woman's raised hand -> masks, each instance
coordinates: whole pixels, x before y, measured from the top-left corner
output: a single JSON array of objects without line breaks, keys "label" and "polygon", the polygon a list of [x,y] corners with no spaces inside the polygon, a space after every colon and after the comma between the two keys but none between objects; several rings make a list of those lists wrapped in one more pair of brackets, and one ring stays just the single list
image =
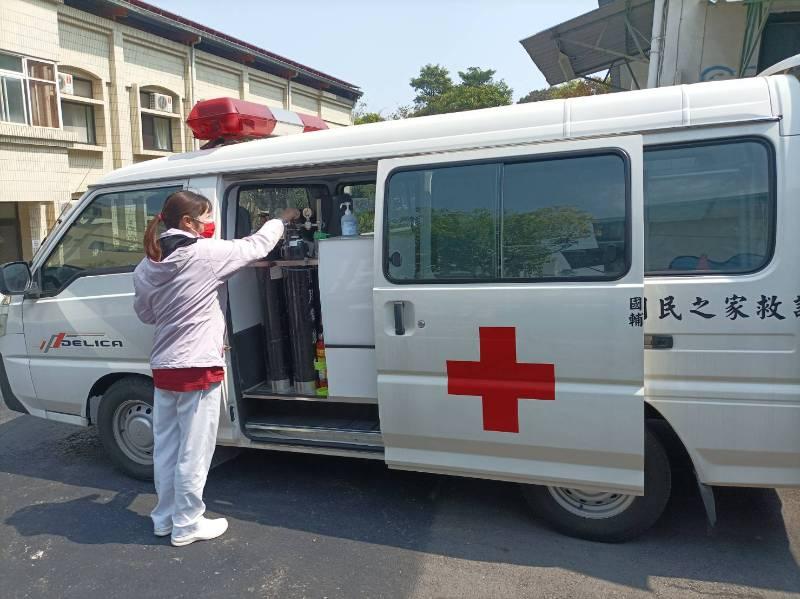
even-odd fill
[{"label": "woman's raised hand", "polygon": [[281,214],[281,219],[285,221],[294,221],[300,219],[301,213],[299,209],[290,207],[283,210]]}]

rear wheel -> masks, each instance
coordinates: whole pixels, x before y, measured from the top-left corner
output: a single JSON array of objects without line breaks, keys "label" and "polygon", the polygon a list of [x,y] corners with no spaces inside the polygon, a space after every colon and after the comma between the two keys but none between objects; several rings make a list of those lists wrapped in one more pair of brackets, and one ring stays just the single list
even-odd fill
[{"label": "rear wheel", "polygon": [[136,376],[122,379],[111,385],[102,398],[98,411],[98,425],[100,438],[112,462],[125,473],[137,479],[152,480],[153,476],[153,386],[151,381]]},{"label": "rear wheel", "polygon": [[644,496],[638,496],[562,487],[550,487],[529,485],[523,486],[523,492],[531,507],[555,529],[570,536],[601,542],[622,542],[640,535],[653,525],[662,514],[671,493],[671,472],[667,455],[661,443],[653,433],[646,429],[645,435]]}]

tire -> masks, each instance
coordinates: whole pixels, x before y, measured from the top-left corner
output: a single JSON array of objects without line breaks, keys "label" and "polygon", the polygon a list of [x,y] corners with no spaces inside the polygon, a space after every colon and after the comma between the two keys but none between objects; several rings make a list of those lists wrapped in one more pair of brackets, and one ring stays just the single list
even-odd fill
[{"label": "tire", "polygon": [[131,477],[142,480],[153,480],[152,446],[153,392],[153,381],[140,377],[126,377],[112,384],[103,396],[98,409],[97,422],[101,441],[109,457],[116,467]]},{"label": "tire", "polygon": [[[566,535],[593,541],[612,543],[624,542],[642,534],[656,522],[663,512],[671,494],[671,472],[668,457],[656,435],[645,429],[644,496],[636,496],[606,493],[587,492],[575,489],[529,485],[523,485],[523,494],[535,512],[543,517],[552,528]],[[591,516],[583,516],[577,513],[584,510]]]}]

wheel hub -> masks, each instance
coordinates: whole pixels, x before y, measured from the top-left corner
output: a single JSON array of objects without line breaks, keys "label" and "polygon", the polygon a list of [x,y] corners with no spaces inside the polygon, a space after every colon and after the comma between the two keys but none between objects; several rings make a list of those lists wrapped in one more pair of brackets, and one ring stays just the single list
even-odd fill
[{"label": "wheel hub", "polygon": [[153,435],[153,423],[152,406],[142,401],[136,400],[122,402],[115,412],[113,420],[113,430],[115,439],[120,449],[131,459],[135,462],[148,465],[152,463],[153,446],[154,442]]},{"label": "wheel hub", "polygon": [[588,490],[558,487],[548,487],[548,491],[560,507],[573,514],[584,518],[595,519],[611,518],[621,514],[630,508],[636,498],[635,496],[616,493],[592,491]]},{"label": "wheel hub", "polygon": [[152,423],[148,419],[141,417],[135,417],[129,421],[128,428],[128,432],[131,442],[135,444],[136,446],[145,448],[152,447],[153,441]]}]

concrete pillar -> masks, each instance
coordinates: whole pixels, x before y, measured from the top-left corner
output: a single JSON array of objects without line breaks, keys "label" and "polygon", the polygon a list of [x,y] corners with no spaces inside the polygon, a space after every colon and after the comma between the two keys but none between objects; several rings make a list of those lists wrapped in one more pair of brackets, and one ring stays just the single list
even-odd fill
[{"label": "concrete pillar", "polygon": [[26,261],[30,261],[33,255],[31,233],[29,210],[30,203],[26,202],[20,202],[18,209],[18,214],[20,238],[20,242],[22,253],[22,259]]},{"label": "concrete pillar", "polygon": [[[184,121],[188,116],[197,100],[196,99],[196,50],[195,46],[198,41],[189,46],[189,51],[188,60],[186,60],[185,79],[186,98],[184,114]],[[189,151],[199,149],[200,145],[199,140],[195,139],[189,127],[184,122],[184,134],[187,142],[184,146],[185,150]]]},{"label": "concrete pillar", "polygon": [[129,90],[126,89],[124,71],[125,67],[122,32],[116,29],[111,35],[109,62],[111,83],[109,93],[110,103],[109,110],[111,117],[111,145],[113,152],[113,167],[118,168],[131,164],[133,160],[132,148],[130,143],[133,138],[131,132],[131,107]]},{"label": "concrete pillar", "polygon": [[708,4],[706,0],[670,0],[668,9],[663,52],[662,72],[658,82],[660,86],[678,85],[684,83],[692,83],[699,80],[705,27]]},{"label": "concrete pillar", "polygon": [[240,84],[239,95],[240,99],[245,100],[249,100],[249,74],[246,70],[242,70],[240,78]]},{"label": "concrete pillar", "polygon": [[54,202],[22,202],[19,206],[20,233],[23,257],[24,260],[30,260],[45,238],[54,224],[56,217],[56,207]]}]

